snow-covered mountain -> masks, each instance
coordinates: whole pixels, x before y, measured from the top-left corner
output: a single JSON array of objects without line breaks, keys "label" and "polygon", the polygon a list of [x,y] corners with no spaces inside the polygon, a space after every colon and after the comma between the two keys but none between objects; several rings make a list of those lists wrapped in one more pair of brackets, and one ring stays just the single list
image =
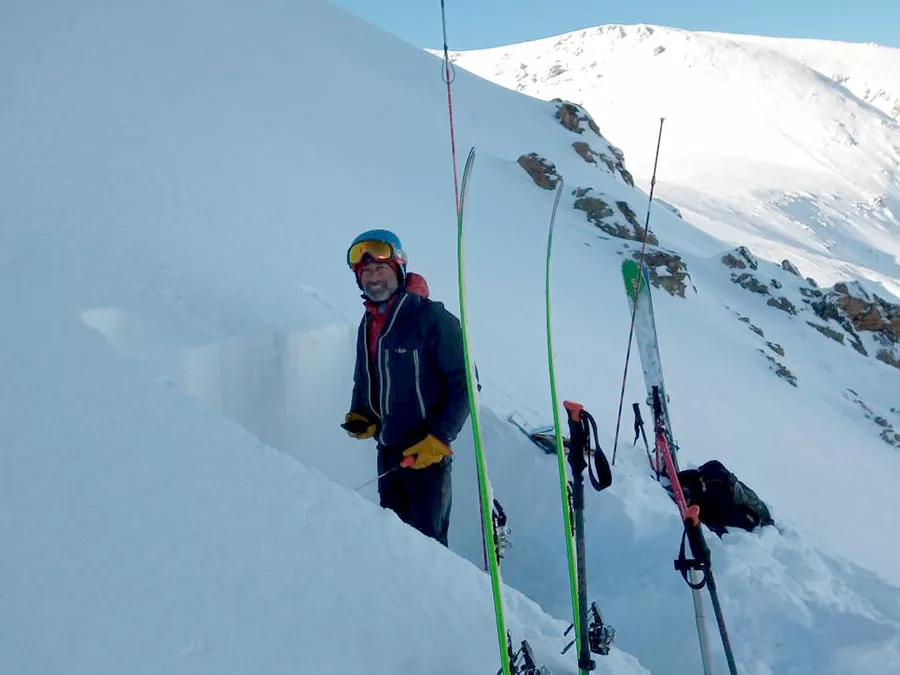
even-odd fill
[{"label": "snow-covered mountain", "polygon": [[[744,245],[772,260],[793,259],[802,273],[826,284],[859,276],[882,285],[895,296],[900,292],[900,168],[900,49],[816,40],[797,40],[687,31],[662,27],[609,25],[521,44],[452,55],[458,65],[505,86],[544,99],[559,97],[583,104],[596,119],[603,133],[626,151],[629,167],[644,184],[649,182],[659,117],[666,117],[659,171],[659,195],[679,208],[688,221],[717,239]],[[697,247],[698,254],[713,254],[709,247]]]},{"label": "snow-covered mountain", "polygon": [[[383,225],[401,233],[412,269],[426,275],[434,297],[457,312],[455,219],[444,85],[439,60],[319,0],[305,2],[71,3],[56,0],[7,9],[0,27],[0,308],[5,319],[0,364],[0,673],[339,673],[362,668],[372,674],[497,672],[498,659],[488,578],[482,571],[470,429],[456,442],[451,551],[423,538],[376,505],[373,446],[348,439],[338,426],[348,405],[359,296],[344,261],[347,243],[361,230]],[[726,222],[740,237],[711,230],[700,212],[653,204],[655,299],[673,421],[684,466],[719,457],[769,503],[780,528],[709,539],[741,673],[896,673],[900,667],[900,594],[894,529],[900,456],[885,434],[899,428],[897,370],[877,354],[893,355],[889,266],[867,265],[849,233],[827,254],[756,225],[733,213]],[[630,185],[647,167],[590,106],[601,137],[584,110],[511,92],[459,70],[453,88],[459,148],[479,148],[467,213],[467,251],[473,348],[481,376],[485,441],[494,489],[510,517],[513,545],[503,563],[510,628],[554,674],[574,672],[574,654],[560,655],[570,614],[556,463],[504,420],[513,409],[535,424],[551,419],[543,326],[544,252],[552,193],[534,182],[566,178],[554,247],[554,333],[560,394],[583,402],[599,421],[605,447],[612,444],[629,320],[618,268],[646,214],[647,194]],[[644,454],[621,438],[613,487],[588,503],[590,593],[618,631],[617,645],[598,673],[697,673],[699,664],[689,591],[672,567],[682,529],[674,505],[648,474]],[[771,250],[790,250],[803,278],[769,262]],[[643,385],[633,363],[625,400],[643,401]],[[885,226],[883,241],[897,245],[896,232]]]}]

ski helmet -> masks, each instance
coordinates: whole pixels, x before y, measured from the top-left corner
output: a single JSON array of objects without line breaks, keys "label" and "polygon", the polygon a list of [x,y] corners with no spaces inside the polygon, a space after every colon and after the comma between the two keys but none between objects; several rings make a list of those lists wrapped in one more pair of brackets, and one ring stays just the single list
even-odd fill
[{"label": "ski helmet", "polygon": [[357,283],[359,284],[358,272],[359,266],[367,257],[373,260],[393,263],[398,275],[398,280],[401,286],[405,285],[406,275],[406,257],[399,237],[391,231],[382,229],[374,229],[359,234],[353,241],[348,249],[347,256],[347,263],[357,278]]}]

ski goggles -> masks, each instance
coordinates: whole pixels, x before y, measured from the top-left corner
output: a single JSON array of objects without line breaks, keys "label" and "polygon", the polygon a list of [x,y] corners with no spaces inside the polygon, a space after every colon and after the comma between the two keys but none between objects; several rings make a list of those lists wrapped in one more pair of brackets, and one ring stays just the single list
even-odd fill
[{"label": "ski goggles", "polygon": [[377,261],[388,261],[393,260],[399,255],[395,255],[395,250],[390,244],[385,242],[372,240],[367,240],[355,244],[348,249],[347,260],[349,265],[354,266],[358,265],[366,255]]}]

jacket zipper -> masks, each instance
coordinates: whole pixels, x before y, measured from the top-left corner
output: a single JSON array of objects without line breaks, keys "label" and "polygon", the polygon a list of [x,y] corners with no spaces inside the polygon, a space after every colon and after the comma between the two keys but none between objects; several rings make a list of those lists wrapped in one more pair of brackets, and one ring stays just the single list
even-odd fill
[{"label": "jacket zipper", "polygon": [[371,373],[371,366],[369,354],[370,352],[368,345],[369,340],[368,331],[368,327],[364,325],[364,353],[367,378],[367,396],[370,410],[377,416],[380,418],[381,416],[375,409],[372,396],[372,385],[370,373]]},{"label": "jacket zipper", "polygon": [[420,362],[418,349],[414,349],[413,352],[415,379],[415,388],[419,405],[420,412],[423,419],[426,417],[426,413],[424,400],[421,389],[420,378]]},{"label": "jacket zipper", "polygon": [[[381,410],[382,414],[382,421],[388,412],[387,408],[389,389],[389,379],[386,378],[385,350],[382,349],[382,344],[384,339],[389,333],[393,326],[407,296],[404,294],[397,304],[392,316],[390,322],[385,330],[379,337],[377,343],[379,374],[380,401],[382,402]],[[378,436],[378,441],[384,443],[384,424],[381,424],[381,431]]]},{"label": "jacket zipper", "polygon": [[384,415],[386,416],[390,414],[390,389],[391,389],[389,360],[390,354],[390,350],[384,350],[384,365],[385,381],[386,379],[384,390]]}]

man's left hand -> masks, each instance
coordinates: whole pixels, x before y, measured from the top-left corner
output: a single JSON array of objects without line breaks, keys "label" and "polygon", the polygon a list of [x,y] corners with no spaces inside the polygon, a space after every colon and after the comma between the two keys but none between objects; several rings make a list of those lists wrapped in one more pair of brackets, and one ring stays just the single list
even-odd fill
[{"label": "man's left hand", "polygon": [[449,446],[444,443],[434,436],[429,434],[425,439],[405,450],[403,454],[406,457],[415,456],[415,460],[410,468],[415,469],[422,469],[442,461],[444,457],[449,456],[452,452]]}]

